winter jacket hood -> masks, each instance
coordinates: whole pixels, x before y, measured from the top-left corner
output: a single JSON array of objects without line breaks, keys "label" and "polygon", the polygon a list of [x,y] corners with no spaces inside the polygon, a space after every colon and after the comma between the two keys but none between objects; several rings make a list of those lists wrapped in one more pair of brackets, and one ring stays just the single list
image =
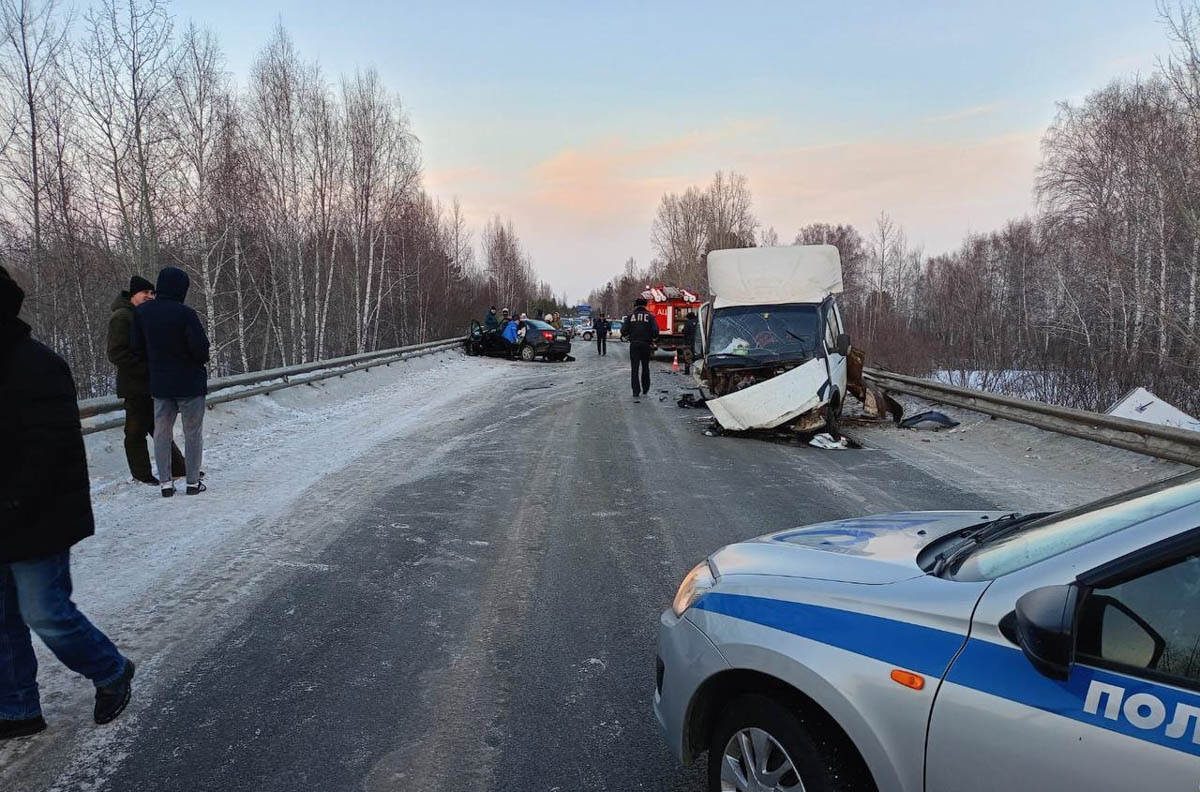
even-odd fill
[{"label": "winter jacket hood", "polygon": [[0,266],[0,320],[9,319],[14,319],[18,316],[24,297],[24,292],[4,268]]},{"label": "winter jacket hood", "polygon": [[173,267],[165,267],[158,273],[156,287],[156,299],[164,299],[182,303],[185,302],[190,283],[189,277],[183,270]]},{"label": "winter jacket hood", "polygon": [[135,324],[131,337],[131,348],[134,355],[144,358],[148,363],[150,394],[161,398],[183,398],[206,395],[207,391],[207,371],[205,365],[209,359],[209,341],[196,311],[183,303],[188,290],[188,275],[178,268],[166,267],[159,273],[156,286],[156,299],[145,302],[134,311]]}]

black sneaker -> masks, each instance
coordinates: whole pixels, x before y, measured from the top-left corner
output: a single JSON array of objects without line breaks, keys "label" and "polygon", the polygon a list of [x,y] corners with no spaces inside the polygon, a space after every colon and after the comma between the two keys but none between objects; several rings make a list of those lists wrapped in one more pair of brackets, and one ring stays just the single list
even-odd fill
[{"label": "black sneaker", "polygon": [[169,486],[165,486],[161,488],[161,493],[162,497],[166,498],[171,497],[175,495],[175,489],[173,484]]},{"label": "black sneaker", "polygon": [[186,488],[186,495],[196,495],[206,491],[206,486],[203,482],[199,482],[194,485],[189,484]]},{"label": "black sneaker", "polygon": [[94,711],[94,719],[97,724],[105,724],[115,719],[126,708],[131,696],[131,681],[135,672],[135,667],[133,661],[127,659],[124,672],[118,680],[108,685],[97,687]]},{"label": "black sneaker", "polygon": [[0,720],[0,740],[4,740],[14,738],[33,735],[46,729],[46,723],[43,717],[40,715],[33,718],[14,720]]}]

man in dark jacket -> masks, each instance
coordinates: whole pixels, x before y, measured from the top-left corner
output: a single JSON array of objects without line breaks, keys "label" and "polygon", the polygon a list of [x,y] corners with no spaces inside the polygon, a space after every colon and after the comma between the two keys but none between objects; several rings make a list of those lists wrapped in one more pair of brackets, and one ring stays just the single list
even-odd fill
[{"label": "man in dark jacket", "polygon": [[694,312],[689,311],[686,316],[685,322],[682,331],[684,345],[683,350],[684,374],[689,374],[691,365],[694,359],[695,351],[695,343],[698,327],[698,319]]},{"label": "man in dark jacket", "polygon": [[501,328],[500,319],[497,313],[497,309],[495,306],[491,306],[484,320],[484,330],[486,331],[497,330]]},{"label": "man in dark jacket", "polygon": [[[154,404],[150,391],[148,367],[144,358],[134,354],[132,347],[132,337],[135,308],[154,298],[154,285],[147,280],[135,275],[131,279],[128,291],[120,293],[113,302],[108,331],[107,346],[107,358],[117,369],[117,396],[123,399],[125,408],[124,447],[130,472],[134,479],[144,483],[158,485],[159,481],[152,471],[146,440],[146,436],[153,436],[154,418]],[[185,461],[177,446],[172,441],[171,450],[172,478],[185,476]]]},{"label": "man in dark jacket", "polygon": [[650,388],[649,362],[653,351],[653,345],[660,334],[656,319],[646,308],[647,302],[645,298],[637,298],[633,312],[622,323],[621,336],[628,339],[629,343],[631,370],[631,383],[635,400],[640,395],[647,395]]},{"label": "man in dark jacket", "polygon": [[595,335],[598,355],[606,356],[607,341],[607,337],[610,330],[610,324],[601,311],[593,321],[593,328]]},{"label": "man in dark jacket", "polygon": [[65,362],[47,347],[31,339],[29,326],[17,317],[24,293],[0,266],[0,413],[5,419],[0,422],[0,739],[30,735],[45,730],[36,681],[37,664],[29,631],[33,630],[61,662],[96,685],[94,720],[105,724],[119,715],[129,701],[134,665],[73,605],[68,548],[94,533],[88,470],[73,379]]},{"label": "man in dark jacket", "polygon": [[165,267],[158,274],[155,300],[145,302],[135,310],[137,329],[132,338],[134,354],[145,358],[148,363],[151,393],[154,399],[154,441],[156,462],[162,495],[168,497],[176,494],[170,472],[172,439],[176,417],[182,417],[185,445],[186,491],[190,496],[205,491],[206,487],[200,480],[207,373],[206,364],[209,359],[209,342],[197,313],[184,304],[190,282],[186,273],[174,267]]}]

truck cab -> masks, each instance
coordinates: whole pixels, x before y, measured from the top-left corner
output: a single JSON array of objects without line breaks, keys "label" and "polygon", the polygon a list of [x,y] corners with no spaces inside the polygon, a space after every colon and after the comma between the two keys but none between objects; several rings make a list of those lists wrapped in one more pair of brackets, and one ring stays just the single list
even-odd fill
[{"label": "truck cab", "polygon": [[801,433],[836,432],[836,420],[846,393],[850,341],[835,296],[843,290],[840,255],[832,244],[712,251],[707,260],[712,300],[700,307],[702,361],[696,375],[710,394],[707,405],[724,430],[787,429]]}]

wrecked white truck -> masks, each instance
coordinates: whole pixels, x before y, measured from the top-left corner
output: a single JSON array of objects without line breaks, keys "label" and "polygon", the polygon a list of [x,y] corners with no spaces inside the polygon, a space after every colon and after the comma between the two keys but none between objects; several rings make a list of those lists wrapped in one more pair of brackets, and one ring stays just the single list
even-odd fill
[{"label": "wrecked white truck", "polygon": [[834,296],[842,291],[842,272],[839,251],[830,244],[712,251],[706,260],[712,300],[701,307],[700,323],[702,360],[696,374],[709,393],[706,404],[724,431],[783,429],[805,434],[827,431],[837,437],[837,422],[847,390],[848,366],[851,346]]}]

